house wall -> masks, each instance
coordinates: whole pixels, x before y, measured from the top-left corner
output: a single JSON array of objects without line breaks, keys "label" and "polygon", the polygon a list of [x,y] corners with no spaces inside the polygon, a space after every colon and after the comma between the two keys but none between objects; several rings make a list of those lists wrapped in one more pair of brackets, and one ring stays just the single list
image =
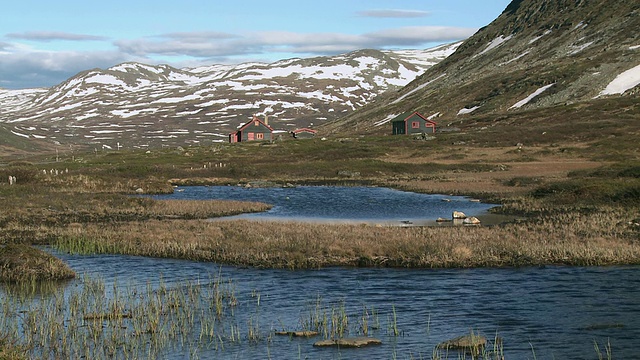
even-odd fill
[{"label": "house wall", "polygon": [[401,135],[406,133],[406,128],[405,130],[406,125],[404,121],[396,121],[392,123],[393,135]]},{"label": "house wall", "polygon": [[271,131],[262,127],[255,129],[251,127],[241,131],[241,141],[252,141],[256,140],[261,141],[265,140],[266,141],[272,141],[272,135]]},{"label": "house wall", "polygon": [[408,133],[412,134],[419,133],[435,133],[435,125],[417,116],[414,116],[406,120],[406,124]]}]

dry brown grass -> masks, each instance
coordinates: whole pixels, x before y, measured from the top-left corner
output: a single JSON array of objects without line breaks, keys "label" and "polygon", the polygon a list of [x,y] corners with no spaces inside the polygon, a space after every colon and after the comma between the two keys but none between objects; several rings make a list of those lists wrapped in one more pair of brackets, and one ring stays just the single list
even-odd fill
[{"label": "dry brown grass", "polygon": [[0,243],[15,243],[46,244],[51,242],[53,236],[49,229],[53,227],[68,226],[69,224],[102,222],[141,221],[151,219],[202,219],[269,210],[271,206],[263,203],[234,201],[208,200],[156,200],[146,197],[134,197],[117,194],[98,194],[70,192],[44,191],[42,187],[14,187],[14,192],[8,192],[0,197],[0,204],[3,210],[0,214]]},{"label": "dry brown grass", "polygon": [[[434,149],[432,156],[412,156],[405,154],[388,154],[380,160],[396,163],[406,163],[418,165],[432,163],[451,165],[478,162],[488,165],[492,170],[483,172],[441,172],[428,179],[399,179],[389,184],[395,187],[410,190],[423,192],[453,194],[489,194],[507,196],[513,196],[519,194],[524,194],[542,184],[566,180],[570,172],[578,170],[591,170],[610,163],[599,161],[595,161],[563,152],[561,148],[544,146],[500,147],[485,148],[469,146]],[[528,179],[535,180],[528,183],[518,181],[518,179]],[[571,147],[585,146],[582,144],[571,144]]]},{"label": "dry brown grass", "polygon": [[4,247],[0,248],[0,282],[27,282],[47,280],[62,280],[75,277],[75,274],[68,265],[61,260],[41,250],[25,245],[15,244],[11,244]]},{"label": "dry brown grass", "polygon": [[491,227],[384,227],[368,225],[340,225],[264,222],[243,220],[227,221],[154,221],[113,224],[85,224],[69,229],[59,229],[60,245],[69,248],[86,248],[92,251],[190,259],[240,265],[292,269],[331,266],[374,266],[431,268],[528,266],[553,264],[584,265],[640,264],[640,246],[636,231],[626,222],[638,215],[611,208],[590,215],[571,213],[542,216],[534,221]]},{"label": "dry brown grass", "polygon": [[28,359],[27,351],[20,346],[16,345],[5,339],[4,339],[2,334],[0,334],[0,359],[5,360],[23,360]]},{"label": "dry brown grass", "polygon": [[145,213],[151,218],[171,218],[194,219],[201,219],[234,215],[243,213],[262,212],[270,209],[271,205],[256,202],[224,200],[154,200],[149,207],[145,209]]}]

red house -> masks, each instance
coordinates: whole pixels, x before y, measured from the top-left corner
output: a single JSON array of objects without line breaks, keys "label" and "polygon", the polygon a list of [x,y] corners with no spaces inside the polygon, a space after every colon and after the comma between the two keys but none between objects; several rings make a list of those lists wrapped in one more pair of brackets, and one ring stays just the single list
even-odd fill
[{"label": "red house", "polygon": [[306,128],[301,128],[291,131],[292,136],[297,139],[308,138],[312,138],[316,135],[317,131],[312,129]]},{"label": "red house", "polygon": [[421,114],[417,112],[407,112],[396,117],[391,121],[392,125],[393,135],[409,134],[432,133],[436,133],[436,123]]},{"label": "red house", "polygon": [[243,125],[236,131],[230,134],[229,135],[229,142],[232,143],[249,141],[260,140],[264,140],[269,141],[273,140],[273,128],[270,127],[266,121],[267,120],[263,121],[254,116],[252,120],[248,122]]}]

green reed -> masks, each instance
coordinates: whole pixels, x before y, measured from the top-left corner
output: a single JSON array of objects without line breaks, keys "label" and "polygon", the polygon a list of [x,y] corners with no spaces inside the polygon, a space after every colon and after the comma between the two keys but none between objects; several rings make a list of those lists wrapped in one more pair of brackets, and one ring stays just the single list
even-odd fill
[{"label": "green reed", "polygon": [[161,279],[156,286],[148,283],[146,287],[122,286],[115,281],[112,287],[107,288],[103,280],[84,276],[79,279],[80,285],[70,289],[66,297],[62,291],[54,292],[52,296],[31,298],[12,296],[12,290],[7,291],[8,297],[1,305],[0,336],[4,336],[18,348],[25,348],[31,358],[48,357],[50,353],[56,358],[138,358],[143,357],[156,358],[172,349],[197,346],[193,339],[206,339],[205,345],[215,349],[222,348],[224,342],[240,342],[245,336],[255,343],[262,340],[258,318],[252,318],[246,330],[234,322],[233,308],[237,306],[238,301],[233,282],[217,277],[206,283],[189,283],[177,288],[168,287]]}]

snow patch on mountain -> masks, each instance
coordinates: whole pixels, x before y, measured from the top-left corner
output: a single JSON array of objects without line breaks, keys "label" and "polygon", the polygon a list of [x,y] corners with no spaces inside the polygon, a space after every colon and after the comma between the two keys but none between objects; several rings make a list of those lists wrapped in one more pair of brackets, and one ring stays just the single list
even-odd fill
[{"label": "snow patch on mountain", "polygon": [[610,83],[607,86],[597,97],[608,95],[622,94],[640,84],[640,64],[620,74]]},{"label": "snow patch on mountain", "polygon": [[459,110],[457,114],[458,116],[461,115],[469,114],[480,108],[480,106],[473,106],[475,107],[467,108],[463,108]]},{"label": "snow patch on mountain", "polygon": [[510,107],[509,109],[520,108],[525,105],[527,104],[535,98],[554,85],[556,84],[554,83],[541,87],[525,98],[519,101]]},{"label": "snow patch on mountain", "polygon": [[500,35],[494,39],[488,44],[484,50],[475,56],[474,57],[480,56],[502,45],[509,40],[513,38],[513,35],[506,36],[502,35]]}]

